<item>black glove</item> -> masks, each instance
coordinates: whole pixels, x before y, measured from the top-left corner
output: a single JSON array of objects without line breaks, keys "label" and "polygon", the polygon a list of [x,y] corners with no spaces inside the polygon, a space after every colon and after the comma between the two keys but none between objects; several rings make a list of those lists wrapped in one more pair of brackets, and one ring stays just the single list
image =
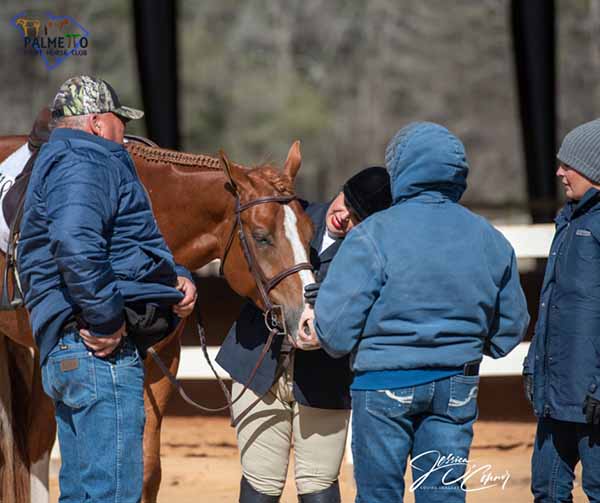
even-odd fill
[{"label": "black glove", "polygon": [[597,428],[600,426],[600,400],[599,400],[588,394],[585,399],[583,405],[583,412],[586,418],[586,422],[592,425]]},{"label": "black glove", "polygon": [[304,297],[306,303],[313,307],[315,306],[316,300],[321,284],[320,282],[315,282],[317,283],[312,283],[305,286],[304,291]]},{"label": "black glove", "polygon": [[533,375],[531,374],[523,374],[523,381],[525,396],[529,403],[533,405]]}]

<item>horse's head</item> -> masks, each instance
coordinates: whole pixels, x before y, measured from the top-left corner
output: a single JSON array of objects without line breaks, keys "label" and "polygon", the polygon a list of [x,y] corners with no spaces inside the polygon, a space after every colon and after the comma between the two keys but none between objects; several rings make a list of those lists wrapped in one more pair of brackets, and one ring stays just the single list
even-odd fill
[{"label": "horse's head", "polygon": [[[220,157],[222,168],[227,176],[227,189],[231,196],[231,217],[224,223],[221,262],[222,270],[231,287],[240,295],[248,297],[264,311],[275,305],[281,305],[288,330],[295,330],[301,313],[304,307],[303,290],[305,285],[314,281],[314,277],[307,265],[310,261],[309,244],[313,230],[311,222],[294,196],[294,180],[301,164],[299,142],[295,142],[290,149],[283,169],[265,165],[248,169],[231,163],[223,152]],[[305,264],[305,269],[298,265]]]}]

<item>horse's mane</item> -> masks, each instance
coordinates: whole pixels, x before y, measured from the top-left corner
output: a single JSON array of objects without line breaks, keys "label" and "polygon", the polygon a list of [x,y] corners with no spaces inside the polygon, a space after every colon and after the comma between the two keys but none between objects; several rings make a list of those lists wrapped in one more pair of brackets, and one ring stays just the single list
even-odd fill
[{"label": "horse's mane", "polygon": [[202,169],[220,171],[220,161],[216,158],[202,154],[193,154],[175,151],[158,147],[151,147],[135,142],[130,142],[126,144],[128,150],[137,157],[149,162],[164,163],[179,166],[193,167]]},{"label": "horse's mane", "polygon": [[[193,154],[175,151],[158,147],[154,147],[145,145],[136,141],[131,141],[126,144],[127,148],[131,154],[145,161],[173,165],[179,167],[184,167],[193,168],[210,171],[221,171],[220,163],[219,159],[203,154]],[[248,168],[236,163],[236,166],[245,169],[250,177],[255,173],[272,185],[281,195],[294,195],[293,182],[277,168],[267,164]]]}]

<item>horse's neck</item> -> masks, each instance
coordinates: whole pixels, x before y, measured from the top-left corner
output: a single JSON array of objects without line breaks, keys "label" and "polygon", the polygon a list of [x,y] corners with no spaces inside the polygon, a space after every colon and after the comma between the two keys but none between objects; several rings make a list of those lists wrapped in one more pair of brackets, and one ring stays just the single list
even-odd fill
[{"label": "horse's neck", "polygon": [[224,236],[230,230],[233,205],[233,197],[225,190],[226,180],[224,173],[219,169],[217,160],[203,156],[183,155],[197,161],[196,165],[144,158],[139,150],[132,151],[138,173],[151,198],[154,213],[160,228],[177,261],[191,270],[197,269],[214,259],[221,258]]},{"label": "horse's neck", "polygon": [[0,137],[0,163],[25,143],[27,142],[27,136],[21,135],[16,135],[12,136],[8,136]]},{"label": "horse's neck", "polygon": [[[130,145],[129,150],[133,157],[138,173],[150,196],[157,221],[162,232],[177,261],[188,268],[194,270],[221,256],[223,246],[232,225],[233,197],[225,190],[226,178],[219,166],[219,160],[206,156],[194,155],[155,149],[140,145]],[[0,163],[27,140],[26,136],[0,137]]]}]

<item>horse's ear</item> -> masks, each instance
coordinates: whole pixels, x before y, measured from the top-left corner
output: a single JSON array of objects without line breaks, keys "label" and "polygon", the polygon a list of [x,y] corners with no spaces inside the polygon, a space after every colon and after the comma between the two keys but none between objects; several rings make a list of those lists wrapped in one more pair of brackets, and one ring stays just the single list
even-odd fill
[{"label": "horse's ear", "polygon": [[221,149],[219,152],[219,158],[221,167],[225,173],[234,192],[237,193],[238,191],[238,186],[235,180],[236,175],[238,175],[237,170],[240,169],[231,163],[231,162],[225,154]]},{"label": "horse's ear", "polygon": [[300,149],[300,141],[298,140],[293,143],[288,152],[287,158],[285,162],[283,170],[286,175],[292,180],[294,180],[299,169],[301,165],[301,161],[302,159]]}]

